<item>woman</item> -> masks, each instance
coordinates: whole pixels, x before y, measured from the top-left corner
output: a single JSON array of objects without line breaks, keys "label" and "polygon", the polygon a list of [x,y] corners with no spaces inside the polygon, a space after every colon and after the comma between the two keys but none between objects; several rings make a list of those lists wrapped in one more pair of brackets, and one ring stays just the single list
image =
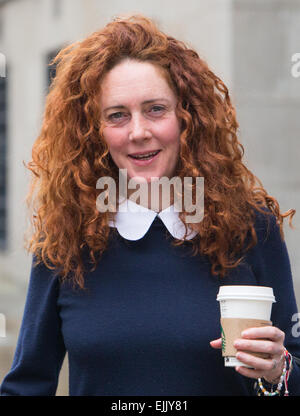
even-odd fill
[{"label": "woman", "polygon": [[[182,43],[159,31],[151,21],[139,15],[126,19],[117,19],[89,37],[62,50],[55,59],[58,69],[47,100],[42,130],[34,145],[29,169],[35,174],[27,200],[36,211],[32,216],[35,231],[26,248],[34,254],[30,282],[21,330],[13,363],[1,386],[1,395],[54,395],[64,355],[68,352],[70,395],[256,395],[255,385],[260,378],[266,389],[280,381],[285,362],[284,347],[294,359],[289,381],[290,394],[300,395],[300,371],[295,357],[300,355],[300,339],[291,335],[292,316],[297,312],[289,261],[282,231],[283,217],[295,215],[293,210],[281,215],[277,200],[267,194],[259,181],[242,163],[243,149],[236,136],[238,126],[227,88],[198,55]],[[216,297],[220,286],[226,284],[272,286],[277,301],[272,312],[273,326],[249,330],[247,336],[237,341],[238,359],[252,367],[225,368],[220,350],[220,316]],[[205,178],[204,215],[199,222],[188,221],[186,206],[178,213],[174,208],[174,201],[180,202],[184,196],[173,189],[169,203],[162,190],[156,195],[151,194],[152,178]],[[134,177],[144,191],[138,202],[129,183]],[[109,178],[117,189],[96,187],[98,179]],[[125,200],[121,190],[120,170],[125,174]],[[268,358],[256,358],[250,352],[267,352]],[[193,199],[197,190],[193,182]]]}]

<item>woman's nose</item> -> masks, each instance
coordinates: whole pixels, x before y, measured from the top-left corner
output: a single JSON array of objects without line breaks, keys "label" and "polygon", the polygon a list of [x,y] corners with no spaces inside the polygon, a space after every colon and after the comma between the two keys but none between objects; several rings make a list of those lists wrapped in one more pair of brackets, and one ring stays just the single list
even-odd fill
[{"label": "woman's nose", "polygon": [[129,140],[142,140],[146,138],[150,138],[151,136],[151,132],[148,125],[147,120],[145,120],[143,116],[139,114],[136,114],[132,116],[132,117],[130,125],[129,138]]}]

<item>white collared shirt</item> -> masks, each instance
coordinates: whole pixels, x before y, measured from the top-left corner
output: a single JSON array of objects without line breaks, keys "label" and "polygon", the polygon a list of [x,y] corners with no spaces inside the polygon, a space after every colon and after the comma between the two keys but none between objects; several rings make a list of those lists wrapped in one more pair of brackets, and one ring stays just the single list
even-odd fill
[{"label": "white collared shirt", "polygon": [[[119,204],[118,210],[115,215],[114,221],[109,220],[109,227],[116,227],[119,233],[124,238],[133,241],[138,240],[144,237],[157,215],[159,217],[171,235],[177,239],[184,239],[185,231],[185,225],[179,217],[179,213],[175,211],[174,204],[158,213],[143,206],[139,205],[128,199]],[[192,239],[197,233],[188,227],[188,234],[185,239],[189,240]]]}]

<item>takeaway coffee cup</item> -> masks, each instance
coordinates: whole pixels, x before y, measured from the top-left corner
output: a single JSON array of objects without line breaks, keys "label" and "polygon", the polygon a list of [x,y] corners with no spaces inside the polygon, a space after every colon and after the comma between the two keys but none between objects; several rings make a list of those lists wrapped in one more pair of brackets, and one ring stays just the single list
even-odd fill
[{"label": "takeaway coffee cup", "polygon": [[[241,338],[241,332],[247,328],[264,326],[273,324],[270,320],[272,305],[275,301],[272,287],[235,285],[233,286],[220,286],[217,298],[220,304],[221,324],[222,348],[222,354],[225,366],[229,367],[236,366],[241,366],[250,367],[241,362],[235,357],[237,350],[233,347],[233,343],[237,338]],[[267,356],[262,353],[251,353],[262,358]]]}]

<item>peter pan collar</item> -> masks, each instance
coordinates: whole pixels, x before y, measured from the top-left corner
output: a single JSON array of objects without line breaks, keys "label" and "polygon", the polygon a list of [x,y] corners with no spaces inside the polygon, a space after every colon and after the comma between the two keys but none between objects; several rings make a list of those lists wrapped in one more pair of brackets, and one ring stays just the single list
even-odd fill
[{"label": "peter pan collar", "polygon": [[[169,232],[174,238],[183,240],[185,233],[185,225],[179,217],[179,213],[175,211],[174,204],[158,213],[143,206],[139,205],[128,199],[119,204],[119,206],[114,218],[114,221],[110,220],[108,225],[111,227],[115,227],[123,238],[133,241],[138,240],[144,237],[157,215],[159,217]],[[187,241],[191,239],[198,233],[188,227],[188,234],[186,237]]]}]

